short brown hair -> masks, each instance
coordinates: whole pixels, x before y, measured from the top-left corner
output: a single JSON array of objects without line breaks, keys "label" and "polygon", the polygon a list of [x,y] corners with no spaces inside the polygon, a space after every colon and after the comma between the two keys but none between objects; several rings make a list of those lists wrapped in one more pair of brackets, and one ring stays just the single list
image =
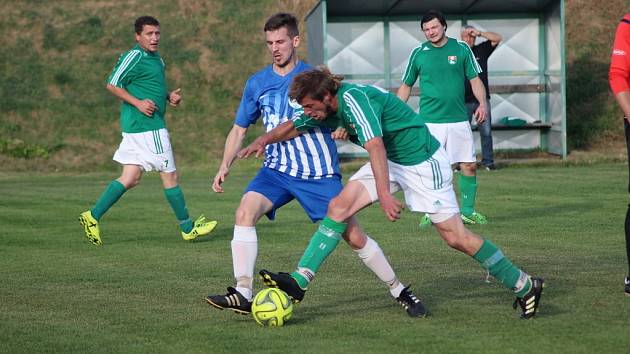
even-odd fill
[{"label": "short brown hair", "polygon": [[141,34],[145,25],[158,26],[160,26],[159,21],[155,18],[151,16],[141,16],[136,19],[134,23],[134,27],[136,34]]},{"label": "short brown hair", "polygon": [[296,75],[291,84],[289,92],[289,97],[295,100],[299,103],[307,96],[315,100],[322,101],[325,95],[328,93],[335,95],[340,87],[343,76],[332,74],[325,66],[321,66],[316,69],[305,71]]},{"label": "short brown hair", "polygon": [[298,26],[296,17],[294,15],[286,13],[277,13],[269,18],[265,24],[264,28],[264,32],[277,30],[283,27],[287,28],[287,34],[292,38],[298,36],[299,34]]}]

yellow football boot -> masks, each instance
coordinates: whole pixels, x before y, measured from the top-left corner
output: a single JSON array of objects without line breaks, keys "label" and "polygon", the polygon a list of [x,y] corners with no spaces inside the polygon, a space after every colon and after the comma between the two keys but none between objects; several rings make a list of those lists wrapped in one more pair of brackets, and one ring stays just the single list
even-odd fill
[{"label": "yellow football boot", "polygon": [[80,213],[79,219],[80,223],[84,228],[85,234],[88,240],[95,245],[103,245],[100,236],[100,232],[98,222],[92,215],[90,210]]},{"label": "yellow football boot", "polygon": [[205,217],[202,215],[196,219],[194,223],[193,228],[189,233],[182,232],[182,238],[187,241],[193,240],[200,236],[206,235],[213,231],[217,224],[217,221],[206,221]]}]

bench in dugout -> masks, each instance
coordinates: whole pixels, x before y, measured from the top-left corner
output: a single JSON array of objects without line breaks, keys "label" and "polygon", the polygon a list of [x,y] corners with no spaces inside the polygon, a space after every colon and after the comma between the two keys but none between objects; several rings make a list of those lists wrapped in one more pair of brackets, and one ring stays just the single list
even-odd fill
[{"label": "bench in dugout", "polygon": [[[517,84],[515,85],[490,85],[490,92],[497,94],[526,93],[545,93],[545,85],[537,84]],[[540,120],[519,125],[514,125],[502,124],[499,122],[502,117],[493,117],[492,130],[541,130],[545,131],[550,129],[553,126],[549,123],[541,122]],[[410,96],[419,96],[420,92],[417,86],[413,87]],[[395,94],[398,88],[393,88],[389,90]],[[473,131],[477,130],[477,126],[473,123],[472,128]]]}]

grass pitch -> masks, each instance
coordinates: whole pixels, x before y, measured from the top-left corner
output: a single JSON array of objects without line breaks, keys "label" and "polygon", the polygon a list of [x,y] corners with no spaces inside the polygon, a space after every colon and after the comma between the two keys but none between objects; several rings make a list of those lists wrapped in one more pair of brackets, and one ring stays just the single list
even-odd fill
[{"label": "grass pitch", "polygon": [[[185,173],[181,182],[192,217],[201,213],[220,222],[211,237],[191,243],[182,240],[156,174],[146,175],[141,185],[126,194],[101,220],[102,248],[87,243],[77,219],[79,213],[90,207],[115,174],[93,174],[80,176],[0,174],[0,352],[127,353],[197,352],[358,353],[376,352],[471,353],[628,353],[629,341],[630,298],[623,296],[622,281],[626,271],[623,225],[627,200],[625,164],[606,164],[566,167],[506,168],[493,173],[479,172],[478,210],[488,215],[490,225],[471,228],[499,245],[511,259],[529,273],[544,276],[547,282],[538,318],[524,322],[511,307],[513,295],[494,280],[487,284],[485,272],[471,259],[447,247],[433,230],[418,229],[419,216],[407,212],[399,222],[389,223],[376,205],[361,212],[360,221],[369,234],[379,242],[403,282],[410,284],[432,312],[430,318],[410,319],[349,247],[342,243],[321,269],[302,303],[295,306],[293,318],[282,328],[262,328],[249,317],[211,308],[203,300],[208,293],[224,293],[227,286],[233,285],[230,244],[234,214],[241,192],[256,168],[242,163],[231,173],[223,196],[210,193],[210,173]],[[257,270],[292,271],[315,228],[295,202],[280,210],[274,223],[263,219],[258,226],[259,250]],[[255,291],[263,286],[256,280]]]}]

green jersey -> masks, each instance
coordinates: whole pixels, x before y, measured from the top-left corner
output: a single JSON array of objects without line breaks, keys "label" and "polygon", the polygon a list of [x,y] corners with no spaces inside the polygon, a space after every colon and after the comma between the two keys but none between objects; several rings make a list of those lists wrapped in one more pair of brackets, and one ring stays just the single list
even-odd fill
[{"label": "green jersey", "polygon": [[471,50],[466,43],[449,37],[447,43],[441,47],[436,47],[430,42],[425,42],[411,52],[408,64],[402,79],[403,84],[411,87],[420,75],[420,114],[425,121],[431,123],[454,123],[468,120],[464,97],[465,89],[465,81],[476,77],[482,71]]},{"label": "green jersey", "polygon": [[418,164],[430,158],[441,144],[430,134],[423,120],[407,105],[392,93],[377,87],[346,83],[342,83],[336,95],[338,103],[338,111],[321,122],[302,114],[293,120],[294,126],[297,130],[303,131],[313,127],[324,126],[334,129],[341,126],[347,130],[351,141],[361,146],[375,137],[382,137],[388,159],[396,163],[409,166]]},{"label": "green jersey", "polygon": [[158,52],[144,51],[137,43],[132,49],[122,54],[108,79],[107,83],[117,87],[123,88],[138,100],[149,99],[155,103],[156,109],[152,116],[145,115],[132,105],[123,101],[121,105],[120,121],[122,131],[126,133],[136,133],[157,130],[165,127],[164,115],[166,110],[167,90],[165,78],[165,65]]}]

